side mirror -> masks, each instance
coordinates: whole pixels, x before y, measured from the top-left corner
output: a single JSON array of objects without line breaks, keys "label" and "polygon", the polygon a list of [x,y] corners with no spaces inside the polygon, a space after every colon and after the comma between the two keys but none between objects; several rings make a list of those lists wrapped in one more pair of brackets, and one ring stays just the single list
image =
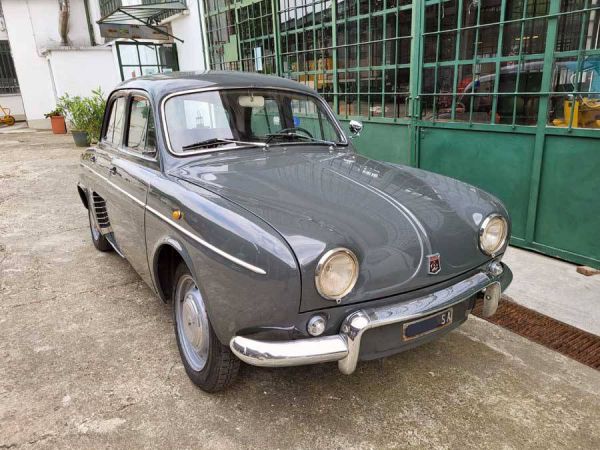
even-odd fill
[{"label": "side mirror", "polygon": [[363,126],[362,122],[354,120],[349,121],[349,129],[351,133],[353,136],[351,137],[356,137],[360,136],[360,133],[363,128]]}]

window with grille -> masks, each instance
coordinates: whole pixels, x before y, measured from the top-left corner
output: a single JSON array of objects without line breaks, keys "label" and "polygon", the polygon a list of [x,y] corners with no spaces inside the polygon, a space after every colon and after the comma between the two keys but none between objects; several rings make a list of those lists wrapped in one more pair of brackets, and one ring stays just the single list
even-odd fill
[{"label": "window with grille", "polygon": [[599,0],[560,1],[538,0],[495,0],[491,1],[451,0],[431,2],[426,6],[423,36],[424,43],[421,91],[421,117],[426,120],[518,125],[537,125],[540,100],[546,96],[550,96],[548,107],[548,125],[561,126],[573,126],[571,112],[588,111],[586,120],[580,114],[574,125],[600,127],[600,105],[598,101],[600,76],[600,61],[598,49]]},{"label": "window with grille", "polygon": [[341,118],[360,117],[380,121],[397,121],[412,116],[414,104],[418,120],[530,126],[544,120],[549,126],[600,128],[600,53],[599,42],[600,0],[424,0],[420,2],[405,0],[243,0],[205,0],[211,68],[278,74],[311,86],[324,96]]},{"label": "window with grille", "polygon": [[0,41],[0,94],[16,94],[20,93],[19,85],[13,60],[10,49],[9,42],[7,41]]},{"label": "window with grille", "polygon": [[313,87],[328,101],[339,115],[345,117],[404,118],[409,79],[412,5],[408,0],[340,0],[336,2],[321,0],[261,0],[238,2],[230,0],[205,0],[208,40],[211,67],[215,69],[238,70],[279,74]]}]

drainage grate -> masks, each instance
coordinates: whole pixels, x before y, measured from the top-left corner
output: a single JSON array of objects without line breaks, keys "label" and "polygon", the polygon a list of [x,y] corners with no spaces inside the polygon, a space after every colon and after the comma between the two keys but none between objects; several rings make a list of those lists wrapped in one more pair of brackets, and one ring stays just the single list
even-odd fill
[{"label": "drainage grate", "polygon": [[[519,305],[503,297],[501,300],[496,314],[486,320],[510,330],[533,341],[591,367],[600,370],[600,337],[581,330]],[[481,318],[482,302],[478,302],[472,313]]]}]

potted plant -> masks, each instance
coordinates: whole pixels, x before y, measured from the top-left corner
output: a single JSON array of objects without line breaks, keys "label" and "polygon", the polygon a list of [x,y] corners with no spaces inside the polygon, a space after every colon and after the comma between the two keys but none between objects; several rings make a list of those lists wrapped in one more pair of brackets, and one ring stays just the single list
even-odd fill
[{"label": "potted plant", "polygon": [[52,131],[55,134],[66,134],[67,131],[66,126],[65,118],[63,112],[61,108],[58,107],[46,114],[45,113],[45,118],[50,118]]},{"label": "potted plant", "polygon": [[100,88],[92,91],[92,95],[88,97],[84,97],[76,96],[72,97],[68,94],[63,95],[59,100],[59,106],[65,113],[69,121],[72,134],[76,145],[80,147],[84,147],[98,141],[103,119],[105,104],[104,96]]}]

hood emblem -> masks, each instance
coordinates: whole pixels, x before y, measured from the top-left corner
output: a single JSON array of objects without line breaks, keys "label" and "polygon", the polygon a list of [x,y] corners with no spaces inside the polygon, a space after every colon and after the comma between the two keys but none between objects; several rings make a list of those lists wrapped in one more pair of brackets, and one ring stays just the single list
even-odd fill
[{"label": "hood emblem", "polygon": [[438,274],[441,270],[440,254],[436,252],[436,254],[429,255],[427,256],[428,264],[428,273],[433,275]]}]

